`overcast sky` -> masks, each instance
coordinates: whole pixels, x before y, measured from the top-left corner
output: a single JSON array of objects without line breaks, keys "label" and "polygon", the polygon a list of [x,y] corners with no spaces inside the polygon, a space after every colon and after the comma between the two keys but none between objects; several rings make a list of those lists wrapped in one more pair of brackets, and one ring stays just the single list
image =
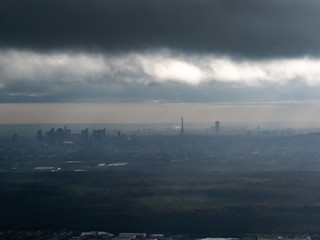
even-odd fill
[{"label": "overcast sky", "polygon": [[[148,122],[174,121],[182,115],[189,116],[189,121],[212,122],[219,119],[232,122],[241,121],[317,121],[320,96],[320,1],[280,0],[193,0],[135,0],[113,0],[109,1],[99,0],[0,0],[0,104],[1,112],[0,123],[35,122]],[[90,117],[82,113],[83,109],[90,110]],[[250,113],[241,110],[250,105]],[[263,112],[261,106],[268,106]]]}]

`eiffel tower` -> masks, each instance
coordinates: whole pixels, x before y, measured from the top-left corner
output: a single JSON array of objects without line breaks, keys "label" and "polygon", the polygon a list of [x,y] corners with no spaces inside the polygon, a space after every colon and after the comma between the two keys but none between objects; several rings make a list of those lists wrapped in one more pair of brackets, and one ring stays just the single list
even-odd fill
[{"label": "eiffel tower", "polygon": [[181,124],[180,135],[184,135],[184,129],[183,122],[183,118],[181,118]]}]

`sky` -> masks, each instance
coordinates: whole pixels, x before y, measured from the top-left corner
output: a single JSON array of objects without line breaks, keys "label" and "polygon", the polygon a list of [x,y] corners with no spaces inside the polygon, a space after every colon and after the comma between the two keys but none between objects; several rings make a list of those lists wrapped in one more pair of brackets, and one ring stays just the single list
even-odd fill
[{"label": "sky", "polygon": [[46,0],[0,0],[0,123],[79,123],[178,122],[183,115],[185,122],[213,122],[217,120],[228,122],[319,122],[320,116],[317,112],[320,106],[320,2],[316,0],[303,1],[299,0],[152,0]]}]

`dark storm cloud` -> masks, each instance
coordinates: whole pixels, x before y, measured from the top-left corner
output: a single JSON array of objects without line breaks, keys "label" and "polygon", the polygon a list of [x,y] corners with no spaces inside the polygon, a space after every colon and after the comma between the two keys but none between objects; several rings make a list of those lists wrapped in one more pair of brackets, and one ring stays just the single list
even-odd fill
[{"label": "dark storm cloud", "polygon": [[0,0],[0,48],[28,48],[36,51],[43,50],[83,49],[101,51],[123,51],[166,47],[183,51],[198,52],[212,52],[224,54],[240,55],[248,57],[273,57],[307,55],[319,56],[320,52],[320,1],[310,1],[248,0],[244,1],[234,0],[209,1],[201,0],[196,1],[182,0],[160,0],[150,1],[112,0],[108,1],[96,0],[49,0],[45,1],[33,0]]}]

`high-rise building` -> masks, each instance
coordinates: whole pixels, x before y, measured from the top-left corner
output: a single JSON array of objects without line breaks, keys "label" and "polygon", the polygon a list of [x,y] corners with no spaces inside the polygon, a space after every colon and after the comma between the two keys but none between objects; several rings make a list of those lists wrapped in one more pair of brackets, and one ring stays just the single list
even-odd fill
[{"label": "high-rise building", "polygon": [[184,135],[184,131],[183,118],[181,118],[181,124],[180,135]]},{"label": "high-rise building", "polygon": [[87,129],[81,130],[81,140],[83,143],[87,143],[89,139],[89,133],[88,128],[85,128]]},{"label": "high-rise building", "polygon": [[58,128],[57,130],[56,128],[55,135],[55,141],[59,143],[62,143],[64,140],[64,130],[62,128]]},{"label": "high-rise building", "polygon": [[42,130],[38,130],[37,135],[37,142],[42,142],[44,139],[43,135]]},{"label": "high-rise building", "polygon": [[55,136],[55,130],[56,129],[52,128],[47,132],[46,131],[47,144],[50,145],[54,145],[56,141]]},{"label": "high-rise building", "polygon": [[66,125],[63,130],[63,134],[64,140],[70,140],[71,136],[71,129],[67,129]]},{"label": "high-rise building", "polygon": [[106,134],[106,130],[104,129],[101,130],[101,129],[97,130],[93,130],[93,132],[92,136],[95,142],[98,142],[103,140],[104,139],[105,139]]}]

